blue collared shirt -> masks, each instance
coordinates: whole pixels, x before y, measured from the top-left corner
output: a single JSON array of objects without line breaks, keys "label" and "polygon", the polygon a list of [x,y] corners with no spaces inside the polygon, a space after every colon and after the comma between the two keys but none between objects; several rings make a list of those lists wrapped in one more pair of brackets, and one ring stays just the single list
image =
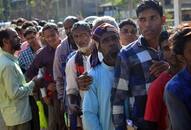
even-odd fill
[{"label": "blue collared shirt", "polygon": [[168,83],[165,90],[164,96],[168,110],[173,130],[186,130],[191,129],[191,123],[190,125],[191,119],[191,100],[191,74],[186,67],[184,69],[175,75]]},{"label": "blue collared shirt", "polygon": [[91,69],[89,73],[93,78],[93,82],[90,86],[90,89],[86,92],[85,92],[83,104],[83,109],[82,107],[83,113],[83,125],[84,129],[89,130],[114,130],[114,126],[112,122],[111,115],[111,102],[110,104],[111,91],[114,79],[114,67],[109,66],[102,62],[102,63]]}]

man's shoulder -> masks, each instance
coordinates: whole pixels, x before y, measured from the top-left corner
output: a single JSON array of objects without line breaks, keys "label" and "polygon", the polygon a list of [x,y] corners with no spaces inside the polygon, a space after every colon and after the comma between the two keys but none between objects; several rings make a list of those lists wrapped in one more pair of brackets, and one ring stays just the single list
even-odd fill
[{"label": "man's shoulder", "polygon": [[65,54],[68,50],[69,45],[68,40],[66,37],[61,43],[61,44],[58,45],[56,49],[56,53],[59,54]]},{"label": "man's shoulder", "polygon": [[9,67],[14,66],[15,63],[4,55],[0,55],[0,62],[1,60],[0,65],[1,67],[0,68],[3,69],[6,67]]},{"label": "man's shoulder", "polygon": [[134,41],[127,45],[122,48],[123,51],[129,51],[136,48],[140,45],[140,40],[138,39]]},{"label": "man's shoulder", "polygon": [[24,56],[31,52],[32,54],[32,51],[30,47],[27,48],[21,51],[19,56]]},{"label": "man's shoulder", "polygon": [[87,73],[93,77],[95,77],[100,76],[100,72],[104,69],[101,64],[98,64],[98,65],[90,69],[91,70]]},{"label": "man's shoulder", "polygon": [[124,57],[128,58],[126,57],[132,56],[137,54],[140,50],[137,50],[137,45],[138,47],[137,43],[138,45],[138,41],[135,41],[131,43],[126,46],[123,47],[120,51],[119,55],[124,58]]},{"label": "man's shoulder", "polygon": [[172,77],[169,73],[165,72],[163,72],[159,75],[160,76],[156,78],[151,84],[152,87],[150,88],[155,89],[162,89]]},{"label": "man's shoulder", "polygon": [[37,50],[36,55],[36,56],[40,56],[45,54],[50,50],[50,46],[46,45],[46,46],[41,48]]},{"label": "man's shoulder", "polygon": [[179,89],[180,87],[181,89],[182,84],[181,80],[178,74],[177,74],[171,79],[170,79],[166,85],[166,89],[169,91],[178,91]]},{"label": "man's shoulder", "polygon": [[68,55],[68,59],[67,63],[68,65],[75,64],[75,59],[76,53],[72,53],[69,57]]},{"label": "man's shoulder", "polygon": [[69,69],[75,70],[76,69],[75,66],[76,66],[75,62],[75,58],[76,54],[74,53],[71,57],[67,58],[66,67],[67,70],[71,70]]},{"label": "man's shoulder", "polygon": [[61,48],[65,47],[69,45],[68,38],[66,38],[62,40],[61,43],[62,44],[59,44],[57,48]]}]

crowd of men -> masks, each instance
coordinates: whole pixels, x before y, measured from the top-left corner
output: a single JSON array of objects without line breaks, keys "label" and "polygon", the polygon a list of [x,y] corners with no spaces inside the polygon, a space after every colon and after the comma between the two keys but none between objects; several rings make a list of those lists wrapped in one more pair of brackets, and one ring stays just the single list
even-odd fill
[{"label": "crowd of men", "polygon": [[144,0],[139,3],[136,10],[137,18],[137,24],[131,19],[122,20],[119,24],[114,18],[109,16],[95,17],[93,21],[81,20],[74,16],[67,16],[63,22],[63,25],[37,20],[26,20],[20,17],[12,23],[11,27],[3,28],[0,31],[0,109],[7,130],[191,130],[191,64],[191,22],[182,23],[176,27],[164,31],[165,18],[161,4],[155,0]]}]

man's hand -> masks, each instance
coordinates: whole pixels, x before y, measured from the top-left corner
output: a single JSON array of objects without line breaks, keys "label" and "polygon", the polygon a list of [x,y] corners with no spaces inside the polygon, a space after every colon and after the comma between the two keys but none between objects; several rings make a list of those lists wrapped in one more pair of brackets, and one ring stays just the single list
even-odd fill
[{"label": "man's hand", "polygon": [[52,103],[50,98],[46,96],[47,97],[43,97],[43,101],[48,105],[51,105]]},{"label": "man's hand", "polygon": [[154,60],[152,61],[153,63],[149,69],[150,73],[150,74],[156,77],[157,77],[164,71],[168,70],[169,66],[170,65],[166,62],[162,61],[156,61]]},{"label": "man's hand", "polygon": [[42,86],[43,88],[43,84],[44,80],[42,77],[38,78],[37,77],[36,75],[32,80],[34,81],[35,85],[35,87],[33,89],[34,92],[37,92]]},{"label": "man's hand", "polygon": [[85,91],[89,90],[89,85],[92,83],[93,79],[91,76],[87,75],[87,72],[83,74],[78,77],[77,80],[78,86],[80,90]]},{"label": "man's hand", "polygon": [[78,105],[74,104],[69,104],[69,108],[71,112],[77,115],[82,115],[82,111],[80,107]]},{"label": "man's hand", "polygon": [[68,104],[69,110],[73,113],[77,115],[81,115],[82,113],[82,111],[79,105],[77,105],[79,101],[79,98],[81,97],[71,94],[69,94],[68,97]]}]

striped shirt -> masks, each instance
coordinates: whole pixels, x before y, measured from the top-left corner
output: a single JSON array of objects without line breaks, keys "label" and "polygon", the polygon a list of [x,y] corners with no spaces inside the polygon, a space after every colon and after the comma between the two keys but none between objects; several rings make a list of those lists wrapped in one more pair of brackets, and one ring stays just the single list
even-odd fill
[{"label": "striped shirt", "polygon": [[[146,41],[143,37],[144,36],[140,36],[138,39],[129,45],[122,48],[118,56],[118,57],[115,70],[115,80],[112,92],[111,103],[112,101],[112,108],[113,122],[115,126],[116,127],[125,125],[125,118],[129,118],[133,120],[139,119],[144,117],[144,113],[146,102],[146,100],[147,90],[150,84],[150,83],[156,78],[149,73],[149,69],[152,64],[152,60],[157,60],[157,61],[161,60],[161,51],[159,51],[149,47],[147,42]],[[130,107],[125,109],[129,109],[124,111],[124,102],[126,99],[130,99],[129,101]],[[125,111],[129,111],[130,110],[129,117],[125,117]]]},{"label": "striped shirt", "polygon": [[28,48],[20,52],[20,54],[18,58],[19,64],[22,69],[26,71],[27,70],[34,59],[36,54],[34,53],[31,47],[28,47]]}]

